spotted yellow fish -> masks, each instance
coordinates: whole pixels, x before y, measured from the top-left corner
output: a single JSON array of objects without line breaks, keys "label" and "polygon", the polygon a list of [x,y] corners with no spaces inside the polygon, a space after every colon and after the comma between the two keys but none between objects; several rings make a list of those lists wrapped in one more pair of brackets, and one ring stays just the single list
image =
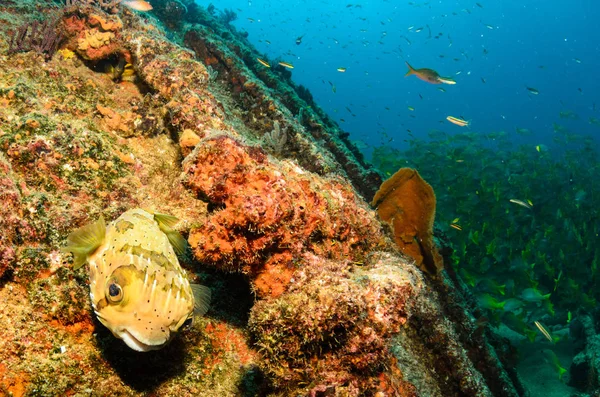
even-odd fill
[{"label": "spotted yellow fish", "polygon": [[210,289],[204,286],[190,284],[178,261],[175,251],[182,254],[186,248],[186,240],[173,229],[178,220],[174,216],[148,212],[141,209],[133,209],[125,212],[107,227],[102,217],[96,222],[78,229],[68,235],[68,244],[63,250],[74,254],[74,270],[87,263],[90,282],[90,295],[93,308],[100,322],[110,330],[114,336],[122,340],[131,348],[137,351],[157,350],[166,345],[186,322],[190,322],[194,315],[204,315],[208,309],[210,300]]}]

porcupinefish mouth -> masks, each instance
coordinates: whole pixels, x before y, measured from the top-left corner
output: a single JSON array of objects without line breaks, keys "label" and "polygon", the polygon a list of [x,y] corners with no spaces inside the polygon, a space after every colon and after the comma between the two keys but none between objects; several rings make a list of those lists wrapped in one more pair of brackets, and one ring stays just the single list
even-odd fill
[{"label": "porcupinefish mouth", "polygon": [[144,352],[161,349],[165,344],[169,342],[170,338],[168,337],[161,341],[155,344],[148,344],[143,342],[138,338],[131,332],[126,329],[124,329],[117,333],[119,334],[116,336],[121,339],[132,349],[140,352]]}]

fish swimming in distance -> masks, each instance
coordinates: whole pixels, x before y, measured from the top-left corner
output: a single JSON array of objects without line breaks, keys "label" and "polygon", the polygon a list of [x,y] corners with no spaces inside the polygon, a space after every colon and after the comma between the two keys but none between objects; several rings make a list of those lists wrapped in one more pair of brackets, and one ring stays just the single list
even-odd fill
[{"label": "fish swimming in distance", "polygon": [[545,358],[545,361],[551,365],[558,374],[559,381],[562,381],[562,378],[565,373],[568,372],[567,369],[563,368],[558,358],[554,352],[552,350],[548,349],[543,349],[542,352]]},{"label": "fish swimming in distance", "polygon": [[447,77],[442,77],[434,70],[426,68],[416,69],[411,66],[408,62],[405,62],[409,69],[405,75],[406,76],[414,75],[418,78],[429,83],[434,84],[448,84],[453,85],[457,82],[451,78]]},{"label": "fish swimming in distance", "polygon": [[539,95],[539,91],[535,88],[527,86],[526,87],[527,91],[534,95]]},{"label": "fish swimming in distance", "polygon": [[256,58],[259,63],[264,66],[268,68],[272,67],[270,65],[267,61],[266,61],[260,58]]},{"label": "fish swimming in distance", "polygon": [[279,65],[285,68],[292,69],[294,69],[294,67],[291,63],[280,61],[282,62],[278,62]]},{"label": "fish swimming in distance", "polygon": [[144,12],[149,11],[153,9],[152,5],[148,2],[143,0],[123,0],[122,4],[134,10]]},{"label": "fish swimming in distance", "polygon": [[510,202],[528,209],[532,209],[533,208],[533,204],[532,202],[528,200],[526,201],[518,199],[509,199]]},{"label": "fish swimming in distance", "polygon": [[208,310],[211,292],[208,287],[189,283],[175,253],[182,254],[186,248],[186,240],[173,229],[178,220],[173,216],[148,212],[141,209],[133,209],[125,212],[107,227],[102,217],[97,221],[73,231],[68,237],[68,244],[62,250],[73,253],[75,270],[87,263],[90,283],[90,295],[94,311],[100,322],[110,330],[114,336],[124,341],[131,349],[142,352],[159,349],[165,346],[185,323],[189,323],[195,315],[204,315]]},{"label": "fish swimming in distance", "polygon": [[543,294],[538,290],[535,288],[528,288],[524,290],[523,290],[520,297],[523,301],[532,303],[536,303],[544,301],[549,299],[551,294]]},{"label": "fish swimming in distance", "polygon": [[540,322],[536,321],[534,321],[534,323],[538,329],[544,336],[547,339],[552,343],[554,344],[555,342],[555,340],[550,333]]},{"label": "fish swimming in distance", "polygon": [[451,116],[447,116],[448,117],[446,119],[450,122],[454,124],[462,127],[467,126],[467,128],[470,124],[471,123],[467,120]]}]

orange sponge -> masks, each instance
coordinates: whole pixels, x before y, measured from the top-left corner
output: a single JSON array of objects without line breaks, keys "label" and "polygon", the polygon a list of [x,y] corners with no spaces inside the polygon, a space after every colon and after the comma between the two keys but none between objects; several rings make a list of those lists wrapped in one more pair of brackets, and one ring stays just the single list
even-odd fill
[{"label": "orange sponge", "polygon": [[394,240],[402,252],[415,259],[416,263],[422,270],[431,274],[435,274],[443,268],[443,260],[437,249],[433,240],[433,226],[435,214],[436,200],[433,188],[421,178],[417,171],[410,168],[402,168],[387,180],[383,182],[373,199],[372,204],[377,210],[379,217],[385,222],[391,225],[394,235]]}]

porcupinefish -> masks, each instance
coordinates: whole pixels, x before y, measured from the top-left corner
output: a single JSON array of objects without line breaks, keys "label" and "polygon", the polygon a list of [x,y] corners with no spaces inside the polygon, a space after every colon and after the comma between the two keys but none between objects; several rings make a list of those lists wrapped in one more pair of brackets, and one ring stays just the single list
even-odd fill
[{"label": "porcupinefish", "polygon": [[63,250],[74,254],[74,269],[78,269],[87,262],[90,282],[90,295],[94,311],[101,323],[131,348],[141,352],[160,349],[168,343],[185,323],[191,322],[194,315],[204,315],[208,309],[210,300],[210,289],[200,285],[190,284],[178,261],[175,251],[181,254],[186,250],[186,240],[173,229],[178,220],[174,216],[148,212],[141,209],[133,209],[125,212],[107,227],[102,217],[96,222],[77,229],[68,236],[68,244]]}]

